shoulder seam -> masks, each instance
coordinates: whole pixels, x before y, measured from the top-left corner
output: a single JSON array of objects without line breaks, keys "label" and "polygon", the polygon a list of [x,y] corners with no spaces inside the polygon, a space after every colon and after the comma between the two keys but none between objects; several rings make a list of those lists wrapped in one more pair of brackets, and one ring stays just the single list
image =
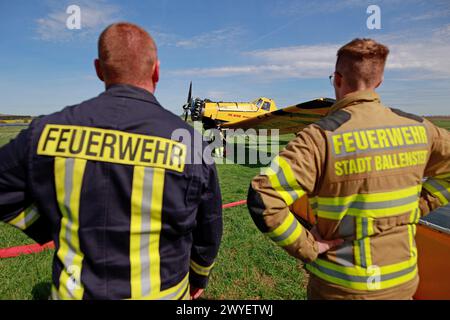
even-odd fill
[{"label": "shoulder seam", "polygon": [[399,109],[394,108],[390,108],[391,111],[399,116],[407,118],[422,123],[424,122],[424,118],[414,114],[405,112]]},{"label": "shoulder seam", "polygon": [[316,124],[322,129],[326,131],[334,131],[344,124],[345,123],[350,120],[351,116],[351,114],[343,110],[339,110],[323,118],[314,124]]}]

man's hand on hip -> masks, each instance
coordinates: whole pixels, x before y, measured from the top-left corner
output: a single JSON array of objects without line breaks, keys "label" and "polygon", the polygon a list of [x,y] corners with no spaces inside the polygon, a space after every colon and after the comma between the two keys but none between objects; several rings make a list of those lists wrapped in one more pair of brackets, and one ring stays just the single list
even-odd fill
[{"label": "man's hand on hip", "polygon": [[320,254],[324,253],[337,246],[341,245],[344,241],[343,239],[327,240],[322,239],[315,225],[310,231],[311,233],[314,237],[318,245],[319,254]]}]

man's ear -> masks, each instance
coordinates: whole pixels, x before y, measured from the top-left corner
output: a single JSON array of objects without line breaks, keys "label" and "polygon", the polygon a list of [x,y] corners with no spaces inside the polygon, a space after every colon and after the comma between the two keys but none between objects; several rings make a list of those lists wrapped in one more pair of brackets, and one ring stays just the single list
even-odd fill
[{"label": "man's ear", "polygon": [[334,78],[334,84],[336,88],[341,88],[342,84],[342,78],[341,74],[336,72]]},{"label": "man's ear", "polygon": [[94,64],[97,76],[100,80],[104,82],[104,76],[100,65],[100,61],[99,59],[95,59]]},{"label": "man's ear", "polygon": [[155,89],[157,84],[159,80],[160,66],[160,62],[158,59],[155,64],[152,76],[152,82]]},{"label": "man's ear", "polygon": [[376,88],[377,88],[382,84],[384,80],[384,76],[382,76],[380,81],[379,82],[375,87]]}]

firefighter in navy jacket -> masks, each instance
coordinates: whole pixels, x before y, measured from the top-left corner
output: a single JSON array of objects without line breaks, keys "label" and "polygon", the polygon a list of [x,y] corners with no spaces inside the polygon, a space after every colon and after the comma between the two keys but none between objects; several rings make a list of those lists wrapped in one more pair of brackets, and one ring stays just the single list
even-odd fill
[{"label": "firefighter in navy jacket", "polygon": [[[52,275],[52,297],[56,299],[177,299],[197,298],[205,288],[218,251],[222,233],[221,197],[216,169],[211,159],[203,156],[205,145],[194,146],[196,132],[178,117],[162,108],[153,95],[159,76],[159,66],[155,44],[149,34],[139,27],[128,23],[110,25],[101,35],[99,41],[99,58],[95,62],[97,74],[106,86],[106,91],[95,98],[50,115],[38,118],[15,139],[0,149],[0,219],[19,228],[41,244],[52,239],[56,246]],[[178,129],[185,133],[175,140],[172,134]]]}]

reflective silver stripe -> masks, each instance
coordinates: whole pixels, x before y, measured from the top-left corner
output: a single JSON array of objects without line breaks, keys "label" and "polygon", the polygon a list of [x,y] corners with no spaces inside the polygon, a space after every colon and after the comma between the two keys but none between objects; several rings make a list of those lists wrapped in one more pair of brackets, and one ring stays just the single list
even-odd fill
[{"label": "reflective silver stripe", "polygon": [[[330,276],[343,280],[351,282],[362,283],[366,283],[370,280],[371,276],[359,276],[351,275],[339,272],[340,271],[330,269],[320,265],[314,262],[313,261],[310,265],[324,273]],[[396,272],[385,274],[380,274],[380,281],[384,281],[394,279],[412,272],[416,269],[416,265],[412,266]]]},{"label": "reflective silver stripe", "polygon": [[11,220],[7,221],[7,223],[13,226],[22,230],[25,230],[33,224],[40,216],[38,212],[36,206],[32,205],[26,209],[17,216]]},{"label": "reflective silver stripe", "polygon": [[151,294],[151,280],[150,273],[151,263],[149,255],[150,240],[151,226],[151,204],[153,188],[153,177],[154,169],[150,167],[146,167],[144,170],[144,174],[143,189],[142,199],[141,216],[142,226],[140,244],[141,277],[141,292],[142,296],[146,296]]},{"label": "reflective silver stripe", "polygon": [[56,289],[54,286],[55,285],[52,285],[51,292],[51,300],[60,300],[60,298]]},{"label": "reflective silver stripe", "polygon": [[214,263],[207,267],[204,267],[197,263],[193,260],[191,258],[190,264],[190,268],[196,273],[202,276],[208,276],[210,273],[214,265]]},{"label": "reflective silver stripe", "polygon": [[[179,289],[176,291],[172,293],[161,297],[160,300],[171,300],[175,298],[178,295],[182,293],[184,293],[184,291],[188,289],[188,283],[189,279],[187,276],[186,278],[182,283]],[[183,294],[182,298],[184,296]]]},{"label": "reflective silver stripe", "polygon": [[336,256],[336,263],[340,264],[343,266],[349,267],[353,267],[354,265],[354,257],[353,246],[352,242],[346,242],[338,248],[335,252]]},{"label": "reflective silver stripe", "polygon": [[297,221],[298,220],[294,218],[293,221],[286,231],[281,234],[281,235],[273,237],[269,237],[275,242],[279,242],[284,240],[291,236],[294,231],[295,231],[297,226],[300,223]]},{"label": "reflective silver stripe", "polygon": [[374,202],[355,201],[345,205],[325,205],[319,203],[318,207],[320,211],[337,212],[341,212],[345,211],[350,208],[353,209],[365,210],[376,209],[384,209],[409,204],[414,202],[418,200],[418,195],[412,195],[401,199],[384,201]]},{"label": "reflective silver stripe", "polygon": [[448,189],[447,189],[443,186],[439,184],[436,180],[432,179],[428,179],[425,183],[430,185],[436,189],[438,191],[450,202],[450,193]]},{"label": "reflective silver stripe", "polygon": [[27,228],[33,224],[40,215],[39,214],[36,207],[33,204],[27,213],[27,211],[25,211],[25,216],[23,220],[23,225]]},{"label": "reflective silver stripe", "polygon": [[298,199],[298,195],[294,190],[288,183],[284,173],[281,167],[278,163],[276,163],[275,158],[271,163],[270,167],[276,174],[278,180],[285,191],[291,196],[294,201]]}]

